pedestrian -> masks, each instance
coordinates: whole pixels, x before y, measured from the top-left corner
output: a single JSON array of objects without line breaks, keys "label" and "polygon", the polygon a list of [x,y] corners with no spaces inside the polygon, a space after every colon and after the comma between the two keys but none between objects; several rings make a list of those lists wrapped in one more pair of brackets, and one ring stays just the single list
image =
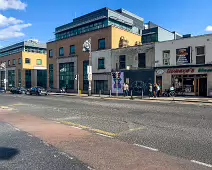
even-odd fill
[{"label": "pedestrian", "polygon": [[149,98],[153,96],[152,91],[153,93],[153,88],[151,82],[149,85]]},{"label": "pedestrian", "polygon": [[125,96],[128,96],[129,91],[129,87],[127,83],[125,85],[126,87],[126,89],[125,94],[126,92]]},{"label": "pedestrian", "polygon": [[157,97],[161,96],[160,95],[160,84],[157,84]]},{"label": "pedestrian", "polygon": [[123,92],[125,98],[126,95],[126,84],[124,82],[123,87]]}]

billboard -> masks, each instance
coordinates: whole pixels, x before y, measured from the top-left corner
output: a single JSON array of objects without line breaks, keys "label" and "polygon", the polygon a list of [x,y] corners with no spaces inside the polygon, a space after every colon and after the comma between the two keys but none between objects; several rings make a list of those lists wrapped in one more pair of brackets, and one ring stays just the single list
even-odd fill
[{"label": "billboard", "polygon": [[179,65],[189,64],[191,61],[191,47],[186,48],[176,49],[176,64]]},{"label": "billboard", "polygon": [[[124,77],[124,73],[122,72],[113,72],[112,75],[112,93],[116,93],[116,91],[118,87],[118,93],[121,94],[123,93]],[[117,88],[116,87],[116,80],[118,83],[117,84]]]}]

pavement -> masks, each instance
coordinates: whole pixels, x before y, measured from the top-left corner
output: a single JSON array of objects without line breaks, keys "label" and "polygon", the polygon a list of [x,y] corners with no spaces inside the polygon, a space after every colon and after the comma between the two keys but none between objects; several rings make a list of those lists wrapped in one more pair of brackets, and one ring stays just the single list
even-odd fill
[{"label": "pavement", "polygon": [[66,96],[37,96],[15,95],[4,94],[0,96],[0,121],[6,122],[50,144],[71,156],[75,157],[85,164],[96,169],[199,169],[212,169],[212,122],[212,105],[204,103],[180,102],[167,101],[161,102],[147,102],[135,100],[104,100],[97,98]]},{"label": "pavement", "polygon": [[[133,97],[127,96],[129,97],[119,96],[118,97],[116,96],[104,95],[94,94],[91,96],[86,95],[88,94],[80,94],[80,97],[97,98],[112,100],[138,100],[142,101],[146,100],[157,101],[170,101],[187,102],[193,102],[208,103],[212,103],[212,98],[206,97],[201,97],[187,96],[179,97],[181,96],[173,97],[164,97],[152,98],[154,97],[149,98],[148,96],[144,96],[143,98],[140,96],[131,96]],[[66,96],[79,96],[78,94],[74,93],[49,93],[49,95],[53,95],[53,96],[57,95]]]}]

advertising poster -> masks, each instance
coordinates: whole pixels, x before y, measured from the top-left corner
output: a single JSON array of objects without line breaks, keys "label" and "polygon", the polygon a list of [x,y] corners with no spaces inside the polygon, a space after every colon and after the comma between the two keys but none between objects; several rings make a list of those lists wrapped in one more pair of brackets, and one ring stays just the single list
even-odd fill
[{"label": "advertising poster", "polygon": [[186,48],[176,49],[176,61],[177,65],[189,64],[191,61],[191,47]]},{"label": "advertising poster", "polygon": [[[116,91],[118,87],[118,91],[119,94],[123,94],[123,90],[124,78],[124,73],[123,72],[119,72],[118,76],[116,76],[116,72],[113,72],[112,75],[112,93],[116,93]],[[116,80],[118,80],[118,84],[117,85],[119,86],[116,88]]]}]

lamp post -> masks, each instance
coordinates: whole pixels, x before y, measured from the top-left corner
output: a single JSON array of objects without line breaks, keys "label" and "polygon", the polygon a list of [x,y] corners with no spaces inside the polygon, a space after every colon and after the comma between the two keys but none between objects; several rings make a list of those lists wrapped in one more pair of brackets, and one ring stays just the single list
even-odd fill
[{"label": "lamp post", "polygon": [[89,85],[88,92],[88,96],[91,96],[91,90],[92,76],[92,64],[91,49],[91,38],[90,38],[84,42],[83,45],[83,51],[85,52],[89,52],[89,67],[88,65],[87,70]]},{"label": "lamp post", "polygon": [[6,62],[5,62],[1,64],[0,67],[4,69],[5,73],[5,77],[4,82],[5,90],[6,92],[6,81],[7,83],[6,78],[7,75],[6,70]]}]

